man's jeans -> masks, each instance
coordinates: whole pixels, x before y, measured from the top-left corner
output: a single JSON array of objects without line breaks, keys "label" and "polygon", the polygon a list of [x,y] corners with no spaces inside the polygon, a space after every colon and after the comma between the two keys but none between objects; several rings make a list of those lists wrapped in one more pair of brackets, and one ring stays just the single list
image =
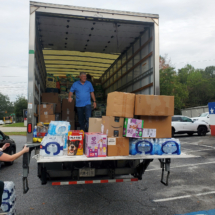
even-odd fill
[{"label": "man's jeans", "polygon": [[88,132],[89,121],[89,117],[91,117],[91,105],[87,105],[84,107],[77,107],[77,111],[80,127],[80,129],[86,132]]}]

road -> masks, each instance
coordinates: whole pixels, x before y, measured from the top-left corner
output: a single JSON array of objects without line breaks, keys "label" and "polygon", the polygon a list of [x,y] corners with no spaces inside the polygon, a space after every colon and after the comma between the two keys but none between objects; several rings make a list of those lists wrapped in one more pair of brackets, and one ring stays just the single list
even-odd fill
[{"label": "road", "polygon": [[27,131],[27,127],[3,127],[1,124],[0,129],[2,132],[26,132]]},{"label": "road", "polygon": [[[15,162],[13,166],[9,167],[2,166],[0,174],[0,179],[6,181],[15,181],[18,196],[17,201],[17,214],[24,215],[34,214],[47,215],[88,214],[113,214],[122,215],[129,214],[166,215],[181,214],[196,211],[215,209],[215,138],[208,135],[204,137],[192,136],[194,137],[184,136],[179,137],[182,144],[182,151],[202,157],[187,159],[173,159],[171,165],[171,172],[169,182],[169,186],[165,186],[160,183],[160,179],[161,171],[157,160],[152,162],[143,177],[142,181],[127,183],[103,184],[81,185],[59,186],[52,186],[50,182],[46,185],[41,185],[37,173],[36,161],[32,158],[30,168],[29,183],[30,191],[26,194],[22,194],[22,159],[20,158]],[[18,150],[21,149],[27,137],[11,136],[16,141]]]}]

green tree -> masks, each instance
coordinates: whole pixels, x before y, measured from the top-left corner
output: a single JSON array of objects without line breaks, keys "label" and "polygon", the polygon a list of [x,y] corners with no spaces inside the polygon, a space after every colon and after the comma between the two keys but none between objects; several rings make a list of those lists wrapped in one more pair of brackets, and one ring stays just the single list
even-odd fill
[{"label": "green tree", "polygon": [[12,102],[10,102],[9,97],[0,93],[0,118],[2,121],[3,117],[10,116],[14,111],[14,107]]},{"label": "green tree", "polygon": [[187,106],[195,107],[196,106],[207,105],[212,99],[214,95],[214,86],[212,80],[209,78],[205,78],[203,72],[198,70],[194,72],[189,74],[187,79],[187,83],[189,94],[189,98],[187,102]]},{"label": "green tree", "polygon": [[17,96],[17,98],[15,102],[14,101],[15,113],[16,117],[23,117],[23,109],[27,109],[27,100],[24,96],[20,95],[22,96]]},{"label": "green tree", "polygon": [[188,90],[186,85],[179,82],[179,78],[176,73],[173,67],[168,67],[165,69],[160,69],[160,87],[161,95],[167,95],[174,96],[175,111],[175,115],[176,114],[180,113],[180,110],[185,107],[185,103],[188,97]]},{"label": "green tree", "polygon": [[192,66],[188,64],[183,68],[178,70],[178,72],[179,82],[183,84],[187,84],[187,79],[189,74],[195,72],[195,68]]}]

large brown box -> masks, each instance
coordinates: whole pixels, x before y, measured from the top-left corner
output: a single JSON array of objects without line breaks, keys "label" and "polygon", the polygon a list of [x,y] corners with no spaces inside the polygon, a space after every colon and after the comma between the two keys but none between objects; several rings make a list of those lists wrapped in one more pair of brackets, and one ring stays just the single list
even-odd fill
[{"label": "large brown box", "polygon": [[108,116],[103,116],[102,119],[102,131],[105,135],[106,133],[108,137],[123,137],[123,130],[124,122],[124,118],[120,117]]},{"label": "large brown box", "polygon": [[59,102],[58,93],[42,93],[42,103],[53,103],[57,104]]},{"label": "large brown box", "polygon": [[108,138],[108,144],[107,155],[110,156],[128,156],[129,154],[129,138],[123,137],[110,137],[112,138]]},{"label": "large brown box", "polygon": [[[171,125],[172,117],[170,116],[141,116],[141,119],[144,120],[144,128],[142,129],[156,129],[156,137],[154,138],[171,138],[172,136],[172,130]],[[148,138],[150,137],[145,137]]]},{"label": "large brown box", "polygon": [[135,102],[135,115],[148,116],[173,116],[174,114],[174,96],[168,96],[150,95],[136,95]]},{"label": "large brown box", "polygon": [[109,116],[115,116],[120,117],[133,118],[134,114],[134,108],[135,94],[131,93],[115,92],[111,92],[113,93],[109,93],[107,99],[107,104],[106,115]]},{"label": "large brown box", "polygon": [[61,106],[61,104],[62,103],[58,102],[55,109],[55,113],[61,113],[62,109]]},{"label": "large brown box", "polygon": [[92,132],[101,133],[101,130],[102,118],[89,118],[89,127],[88,132]]},{"label": "large brown box", "polygon": [[53,115],[55,112],[56,105],[54,104],[40,104],[42,105],[38,105],[37,108],[37,114],[44,115]]},{"label": "large brown box", "polygon": [[71,104],[69,101],[68,103],[68,99],[63,99],[62,102],[62,120],[65,121],[74,120],[75,116],[74,107],[74,99]]},{"label": "large brown box", "polygon": [[40,122],[46,123],[50,123],[51,121],[55,121],[55,115],[40,115]]},{"label": "large brown box", "polygon": [[69,108],[69,110],[73,110],[74,112],[74,105],[75,107],[74,103],[75,103],[73,99],[71,103],[67,101],[69,100],[67,99],[63,99],[62,102],[62,110],[65,110]]},{"label": "large brown box", "polygon": [[65,111],[62,111],[62,120],[64,121],[68,121],[76,119],[75,118],[75,112],[73,111],[74,112],[68,111],[67,113],[67,110],[63,110]]}]

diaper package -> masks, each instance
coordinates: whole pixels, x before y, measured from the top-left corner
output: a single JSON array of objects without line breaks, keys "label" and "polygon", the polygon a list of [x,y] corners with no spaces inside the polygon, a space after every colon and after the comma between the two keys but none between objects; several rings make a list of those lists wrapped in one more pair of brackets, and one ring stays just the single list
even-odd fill
[{"label": "diaper package", "polygon": [[45,157],[50,156],[62,156],[63,154],[63,147],[65,142],[62,136],[53,136],[47,135],[49,136],[45,136],[42,141],[40,147],[40,155]]},{"label": "diaper package", "polygon": [[48,135],[55,136],[61,136],[63,138],[64,142],[63,148],[66,149],[67,147],[67,141],[68,133],[70,129],[70,123],[65,121],[51,121],[49,125],[48,134]]}]

